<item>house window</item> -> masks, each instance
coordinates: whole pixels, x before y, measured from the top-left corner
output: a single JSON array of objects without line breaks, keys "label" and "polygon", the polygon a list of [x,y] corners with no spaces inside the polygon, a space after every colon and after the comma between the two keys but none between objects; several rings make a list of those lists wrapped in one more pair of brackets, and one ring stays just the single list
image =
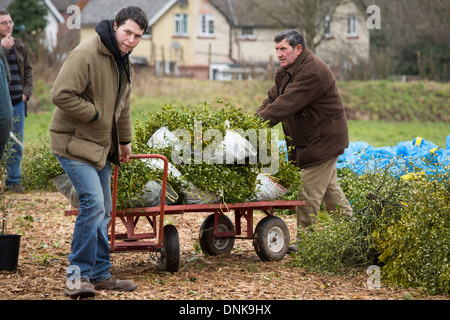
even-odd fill
[{"label": "house window", "polygon": [[332,32],[332,23],[331,19],[329,15],[326,15],[325,19],[324,20],[324,34],[325,38],[331,38],[333,37]]},{"label": "house window", "polygon": [[156,61],[155,66],[155,70],[157,75],[179,75],[179,71],[177,62],[175,61]]},{"label": "house window", "polygon": [[204,36],[209,37],[214,36],[214,15],[212,14],[203,14],[205,15],[200,15],[200,36]]},{"label": "house window", "polygon": [[356,37],[358,36],[357,29],[357,16],[354,14],[353,14],[348,17],[348,25],[347,36],[350,37]]},{"label": "house window", "polygon": [[177,36],[188,36],[188,15],[186,14],[175,14],[175,31],[174,35]]},{"label": "house window", "polygon": [[241,29],[240,38],[243,39],[255,39],[254,29],[250,27],[244,27]]},{"label": "house window", "polygon": [[352,63],[348,61],[343,61],[342,66],[345,71],[348,71],[352,69]]}]

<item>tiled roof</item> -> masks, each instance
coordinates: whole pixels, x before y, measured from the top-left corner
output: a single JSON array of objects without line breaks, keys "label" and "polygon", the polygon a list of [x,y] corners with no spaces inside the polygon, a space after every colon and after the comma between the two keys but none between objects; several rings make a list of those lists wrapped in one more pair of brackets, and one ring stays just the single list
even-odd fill
[{"label": "tiled roof", "polygon": [[131,5],[140,7],[146,14],[149,20],[150,20],[164,7],[169,3],[173,1],[169,0],[97,0],[91,0],[84,8],[81,15],[81,24],[86,26],[95,25],[102,20],[107,19],[114,19],[118,11],[123,8]]},{"label": "tiled roof", "polygon": [[0,0],[0,10],[6,10],[9,5],[12,1],[13,0]]},{"label": "tiled roof", "polygon": [[[236,27],[278,27],[282,24],[277,17],[266,14],[270,12],[276,13],[276,7],[279,6],[279,1],[271,0],[208,0],[213,6],[225,16],[229,23]],[[272,6],[275,10],[271,10]],[[286,24],[286,21],[282,22]]]}]

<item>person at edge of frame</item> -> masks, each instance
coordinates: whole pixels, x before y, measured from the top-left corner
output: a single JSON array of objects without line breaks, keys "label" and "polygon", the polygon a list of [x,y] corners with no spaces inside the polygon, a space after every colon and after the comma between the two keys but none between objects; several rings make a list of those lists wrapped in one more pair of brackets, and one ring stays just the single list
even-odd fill
[{"label": "person at edge of frame", "polygon": [[7,65],[6,59],[4,55],[2,50],[0,50],[0,162],[2,159],[3,153],[9,138],[12,126],[13,114],[13,109],[10,97],[9,90],[9,81]]},{"label": "person at edge of frame", "polygon": [[[272,127],[282,121],[288,148],[293,147],[288,156],[302,172],[303,186],[299,191],[298,200],[305,201],[305,205],[297,207],[297,227],[306,229],[316,224],[321,201],[328,212],[338,212],[348,215],[352,215],[353,211],[337,180],[336,162],[338,158],[348,146],[349,142],[347,120],[334,75],[329,67],[311,51],[307,48],[304,37],[299,31],[290,29],[283,31],[276,35],[274,39],[276,52],[281,66],[276,73],[274,86],[269,89],[267,97],[257,110],[256,115],[268,121]],[[289,247],[290,252],[298,252],[298,243]]]},{"label": "person at edge of frame", "polygon": [[95,27],[96,35],[80,43],[67,57],[56,79],[51,91],[52,102],[56,107],[50,125],[50,146],[73,185],[79,196],[79,213],[76,219],[70,253],[68,257],[70,264],[67,270],[66,288],[65,294],[73,298],[82,298],[95,296],[95,290],[107,290],[130,291],[138,288],[132,280],[118,280],[110,274],[111,263],[107,227],[111,217],[112,203],[110,186],[112,165],[120,166],[121,160],[128,162],[132,153],[131,148],[132,127],[131,122],[131,80],[133,76],[133,70],[129,55],[139,43],[148,25],[148,18],[141,8],[133,6],[129,6],[120,10],[114,20],[103,20]]},{"label": "person at edge of frame", "polygon": [[[22,42],[12,36],[14,23],[9,12],[1,10],[0,13],[0,34],[1,48],[6,56],[10,72],[10,79],[9,90],[13,108],[14,121],[12,127],[12,132],[19,141],[23,144],[25,128],[25,118],[27,115],[27,102],[31,97],[33,90],[33,82],[32,65],[27,50]],[[12,151],[7,165],[6,166],[7,172],[6,183],[6,189],[12,190],[13,192],[20,193],[25,190],[21,185],[22,178],[21,167],[21,163],[23,156],[23,147],[15,141],[12,146]]]}]

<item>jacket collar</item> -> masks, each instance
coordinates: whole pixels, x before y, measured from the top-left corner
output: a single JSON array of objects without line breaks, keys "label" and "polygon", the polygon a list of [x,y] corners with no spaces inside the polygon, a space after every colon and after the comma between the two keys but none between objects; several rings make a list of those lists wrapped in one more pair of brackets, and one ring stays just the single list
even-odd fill
[{"label": "jacket collar", "polygon": [[112,57],[114,60],[114,56],[111,52],[105,45],[101,40],[100,35],[97,34],[98,42],[98,47],[100,52],[106,55],[108,55]]},{"label": "jacket collar", "polygon": [[288,73],[291,75],[295,72],[304,61],[309,54],[310,54],[310,50],[306,47],[304,48],[303,48],[301,53],[291,65],[287,67],[284,67],[280,68],[280,72],[283,72]]}]

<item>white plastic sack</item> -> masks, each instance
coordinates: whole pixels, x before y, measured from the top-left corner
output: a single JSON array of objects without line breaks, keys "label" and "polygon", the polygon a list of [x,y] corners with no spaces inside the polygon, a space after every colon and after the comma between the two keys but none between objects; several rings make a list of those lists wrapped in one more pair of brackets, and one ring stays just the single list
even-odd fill
[{"label": "white plastic sack", "polygon": [[64,195],[69,202],[71,206],[75,208],[79,208],[79,198],[78,194],[74,188],[72,183],[66,174],[62,174],[53,178],[52,181],[56,187],[58,191]]},{"label": "white plastic sack", "polygon": [[234,131],[230,130],[227,130],[223,141],[224,153],[227,163],[232,163],[236,162],[240,163],[244,163],[245,159],[251,156],[255,157],[257,155],[257,151],[255,149],[248,140],[243,137]]},{"label": "white plastic sack", "polygon": [[147,145],[151,148],[156,149],[160,149],[168,147],[172,147],[177,151],[181,150],[181,146],[179,145],[179,141],[172,132],[165,127],[162,127],[156,131],[150,138],[147,143]]},{"label": "white plastic sack", "polygon": [[[164,162],[162,159],[156,158],[150,158],[146,159],[141,159],[147,166],[149,168],[153,170],[158,169],[164,170]],[[169,162],[168,165],[168,173],[175,177],[180,177],[181,173],[174,165]]]},{"label": "white plastic sack", "polygon": [[250,157],[257,157],[257,151],[249,141],[233,130],[226,130],[225,136],[223,139],[213,151],[203,153],[203,160],[207,163],[215,163],[222,164],[224,163],[231,164],[235,163],[244,164],[246,159]]},{"label": "white plastic sack", "polygon": [[277,182],[271,177],[268,175],[262,174],[258,174],[256,180],[256,188],[255,193],[256,197],[256,201],[263,201],[274,200],[285,195],[287,193],[288,189],[287,189]]}]

